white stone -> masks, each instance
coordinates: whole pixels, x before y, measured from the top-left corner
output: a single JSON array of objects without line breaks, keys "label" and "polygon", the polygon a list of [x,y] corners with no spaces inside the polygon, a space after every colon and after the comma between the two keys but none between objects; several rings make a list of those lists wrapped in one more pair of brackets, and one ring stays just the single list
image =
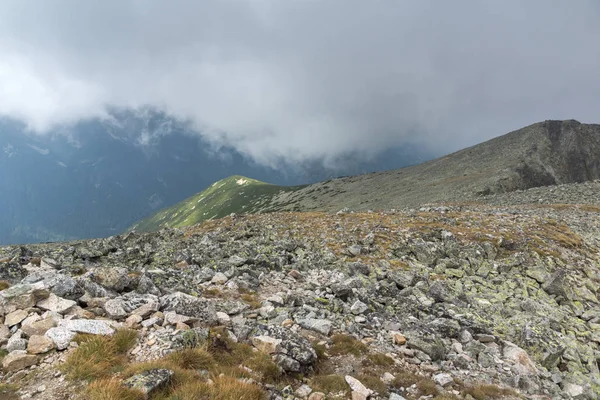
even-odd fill
[{"label": "white stone", "polygon": [[114,329],[109,326],[105,321],[99,320],[89,320],[80,319],[76,320],[60,320],[59,326],[71,331],[79,333],[85,333],[97,335],[110,335],[114,333]]},{"label": "white stone", "polygon": [[566,394],[567,394],[574,398],[583,395],[584,391],[584,388],[580,385],[575,384],[571,383],[566,383],[563,388]]},{"label": "white stone", "polygon": [[67,348],[74,337],[75,337],[76,333],[67,329],[63,327],[55,327],[49,329],[44,335],[49,338],[53,341],[56,346],[57,350],[63,350]]},{"label": "white stone", "polygon": [[223,312],[218,312],[216,313],[217,321],[222,325],[228,325],[231,321],[231,319],[228,314],[227,314]]},{"label": "white stone", "polygon": [[63,314],[70,308],[75,305],[76,305],[76,301],[61,298],[50,292],[49,298],[41,300],[37,302],[36,306],[44,310],[54,311]]},{"label": "white stone", "polygon": [[9,313],[5,318],[4,325],[11,327],[19,323],[25,319],[28,315],[28,313],[24,310],[16,310],[16,311]]},{"label": "white stone", "polygon": [[351,312],[356,315],[361,314],[368,310],[368,306],[364,303],[359,300],[357,300],[351,307]]},{"label": "white stone", "polygon": [[303,398],[307,397],[311,394],[312,390],[313,389],[309,386],[305,384],[302,384],[297,390],[296,388],[295,395],[298,397]]},{"label": "white stone", "polygon": [[217,272],[213,277],[211,280],[212,283],[219,284],[223,284],[227,282],[228,281],[228,277],[223,273],[221,272]]},{"label": "white stone", "polygon": [[364,386],[359,380],[351,376],[347,375],[346,374],[345,379],[346,381],[352,390],[352,391],[360,394],[365,396],[365,398],[368,398],[372,393],[372,391]]},{"label": "white stone", "polygon": [[264,353],[271,354],[278,353],[281,349],[280,344],[281,346],[282,339],[278,339],[268,336],[256,336],[252,338],[253,345],[260,351]]},{"label": "white stone", "polygon": [[451,375],[446,373],[441,373],[434,375],[432,378],[434,382],[443,387],[453,382],[453,379]]}]

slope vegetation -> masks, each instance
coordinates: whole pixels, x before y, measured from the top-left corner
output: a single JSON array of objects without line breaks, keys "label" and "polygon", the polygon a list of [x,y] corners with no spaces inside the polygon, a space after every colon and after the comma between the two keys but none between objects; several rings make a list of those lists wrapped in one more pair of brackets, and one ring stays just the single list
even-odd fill
[{"label": "slope vegetation", "polygon": [[232,213],[256,213],[270,208],[272,200],[282,194],[297,190],[302,187],[286,187],[274,185],[241,176],[235,175],[217,182],[201,192],[188,198],[172,207],[166,208],[139,222],[132,226],[130,230],[143,231],[150,231],[166,227],[180,227],[192,225],[206,220],[224,217]]},{"label": "slope vegetation", "polygon": [[[546,121],[532,125],[477,145],[419,165],[390,171],[340,178],[301,187],[287,188],[259,185],[253,181],[248,189],[233,184],[239,177],[217,183],[217,187],[224,185],[220,197],[211,198],[210,202],[193,214],[201,217],[186,219],[185,213],[191,213],[188,201],[159,213],[137,225],[145,230],[163,226],[184,226],[206,219],[220,217],[232,212],[281,211],[319,211],[334,212],[346,207],[356,211],[370,209],[379,210],[407,208],[429,203],[475,201],[484,196],[544,186],[592,181],[600,178],[600,125],[584,124],[573,120],[563,121]],[[204,199],[206,191],[196,196]]]}]

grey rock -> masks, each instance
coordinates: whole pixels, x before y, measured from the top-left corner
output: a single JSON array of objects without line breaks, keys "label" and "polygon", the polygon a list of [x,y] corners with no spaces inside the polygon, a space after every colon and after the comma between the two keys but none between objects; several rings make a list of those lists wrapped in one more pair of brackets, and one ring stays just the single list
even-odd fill
[{"label": "grey rock", "polygon": [[59,297],[52,292],[49,297],[38,302],[37,302],[36,306],[42,309],[42,310],[46,310],[56,312],[62,314],[64,313],[72,307],[77,304],[75,301],[71,300],[64,299]]},{"label": "grey rock", "polygon": [[251,336],[267,336],[281,340],[280,346],[281,350],[281,354],[277,354],[278,360],[278,365],[287,371],[298,372],[305,369],[313,364],[317,358],[316,353],[311,344],[308,340],[296,333],[280,326],[264,325],[259,325]]},{"label": "grey rock", "polygon": [[296,321],[300,326],[306,329],[315,331],[327,336],[328,336],[331,330],[332,326],[332,321],[325,319],[317,319],[307,318],[305,319],[300,319]]},{"label": "grey rock", "polygon": [[214,305],[208,300],[191,296],[181,292],[177,292],[162,297],[160,299],[161,311],[173,311],[181,315],[197,318],[200,321],[207,324],[212,324],[216,322],[216,311]]},{"label": "grey rock", "polygon": [[55,345],[58,350],[63,350],[67,348],[74,337],[75,337],[76,333],[67,329],[63,327],[55,327],[49,329],[44,335],[49,338],[53,341]]},{"label": "grey rock", "polygon": [[350,309],[351,312],[356,315],[361,314],[367,311],[368,310],[368,306],[364,303],[359,300],[355,301],[357,302],[354,302]]},{"label": "grey rock", "polygon": [[91,320],[79,319],[77,320],[62,320],[59,322],[59,326],[71,331],[79,333],[84,333],[96,335],[110,335],[114,333],[114,329],[110,326],[104,321],[100,320]]},{"label": "grey rock", "polygon": [[103,308],[109,318],[113,319],[118,320],[128,317],[128,313],[126,309],[125,301],[120,298],[114,298],[116,299],[111,299],[105,302],[102,308]]},{"label": "grey rock", "polygon": [[168,383],[174,373],[174,371],[166,369],[150,369],[127,379],[123,382],[126,387],[133,389],[139,390],[147,396],[151,394]]}]

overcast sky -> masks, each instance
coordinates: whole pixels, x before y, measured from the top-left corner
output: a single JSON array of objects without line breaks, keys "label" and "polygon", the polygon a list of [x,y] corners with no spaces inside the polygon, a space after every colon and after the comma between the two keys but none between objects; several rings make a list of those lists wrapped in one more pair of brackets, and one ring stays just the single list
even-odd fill
[{"label": "overcast sky", "polygon": [[442,151],[458,149],[541,120],[575,118],[587,123],[600,121],[600,0],[471,0],[436,1],[418,0],[300,0],[215,1],[115,0],[2,0],[0,7],[0,113],[21,119],[39,134],[57,124],[68,124],[83,118],[101,115],[106,106],[158,106],[176,115],[193,120],[207,138],[218,138],[266,163],[279,156],[293,160],[336,155],[345,151],[362,150],[372,153],[415,138]]}]

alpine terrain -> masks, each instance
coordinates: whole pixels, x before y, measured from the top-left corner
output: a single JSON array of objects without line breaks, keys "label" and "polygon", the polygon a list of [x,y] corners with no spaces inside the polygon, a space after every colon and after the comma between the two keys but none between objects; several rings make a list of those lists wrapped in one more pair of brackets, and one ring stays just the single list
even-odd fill
[{"label": "alpine terrain", "polygon": [[2,348],[0,398],[123,400],[272,399],[435,400],[536,399],[600,399],[600,126],[568,121],[546,121],[421,165],[393,171],[337,179],[301,187],[280,187],[240,176],[217,182],[203,192],[134,225],[131,232],[99,239],[0,247],[0,341]]}]

